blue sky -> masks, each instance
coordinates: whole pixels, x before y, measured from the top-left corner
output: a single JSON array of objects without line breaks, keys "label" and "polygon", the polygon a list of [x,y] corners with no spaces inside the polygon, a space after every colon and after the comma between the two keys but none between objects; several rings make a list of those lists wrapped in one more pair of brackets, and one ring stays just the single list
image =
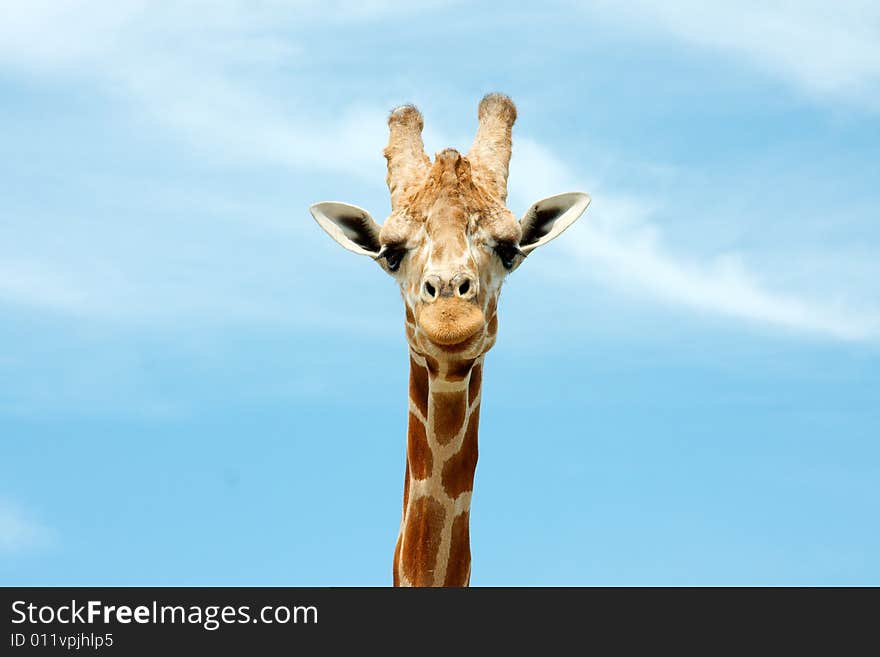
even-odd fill
[{"label": "blue sky", "polygon": [[313,222],[306,208],[317,200],[338,199],[368,208],[380,221],[389,210],[382,150],[388,110],[409,101],[423,109],[427,151],[470,144],[479,97],[502,90],[518,103],[508,205],[518,214],[542,196],[573,190],[589,191],[594,201],[580,221],[511,276],[502,295],[500,341],[487,358],[472,528],[473,584],[880,584],[880,223],[880,11],[875,3],[698,2],[548,3],[500,13],[490,3],[386,2],[87,2],[6,2],[0,32],[0,440],[0,583],[28,585],[388,585],[402,495],[407,365],[401,303],[395,286],[373,263],[340,250]]}]

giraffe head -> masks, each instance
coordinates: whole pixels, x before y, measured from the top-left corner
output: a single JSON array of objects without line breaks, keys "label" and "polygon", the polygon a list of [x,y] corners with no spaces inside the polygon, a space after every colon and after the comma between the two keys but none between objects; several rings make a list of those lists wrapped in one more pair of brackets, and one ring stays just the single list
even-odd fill
[{"label": "giraffe head", "polygon": [[322,228],[348,250],[371,257],[399,283],[406,306],[407,336],[413,352],[441,361],[477,358],[494,346],[497,329],[497,300],[505,276],[517,268],[533,250],[553,239],[579,218],[591,199],[584,193],[568,193],[537,201],[519,221],[506,206],[508,167],[511,154],[511,131],[517,112],[509,97],[492,93],[482,99],[478,111],[479,125],[474,142],[465,157],[452,148],[437,153],[433,162],[426,156],[421,136],[423,121],[418,109],[410,105],[395,109],[389,117],[390,139],[384,153],[387,160],[387,182],[391,196],[391,213],[381,228],[363,208],[337,202],[322,202],[309,209]]}]

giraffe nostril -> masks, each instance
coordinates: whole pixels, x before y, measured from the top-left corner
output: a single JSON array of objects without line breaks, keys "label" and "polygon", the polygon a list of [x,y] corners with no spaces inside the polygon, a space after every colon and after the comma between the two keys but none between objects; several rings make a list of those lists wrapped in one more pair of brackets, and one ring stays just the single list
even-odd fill
[{"label": "giraffe nostril", "polygon": [[458,293],[462,296],[466,294],[470,288],[470,279],[465,279],[460,285],[458,289]]},{"label": "giraffe nostril", "polygon": [[435,287],[427,280],[424,284],[424,288],[429,297],[434,298],[437,292]]}]

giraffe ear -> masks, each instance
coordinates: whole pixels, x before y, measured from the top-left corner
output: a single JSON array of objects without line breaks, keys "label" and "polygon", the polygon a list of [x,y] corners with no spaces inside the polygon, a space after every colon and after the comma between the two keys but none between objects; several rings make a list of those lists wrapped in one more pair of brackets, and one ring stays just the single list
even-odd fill
[{"label": "giraffe ear", "polygon": [[519,246],[523,254],[527,254],[536,248],[554,239],[579,218],[581,214],[585,211],[591,200],[590,196],[585,193],[577,192],[570,192],[543,199],[533,204],[520,221],[522,231],[522,235]]},{"label": "giraffe ear", "polygon": [[356,206],[340,202],[321,202],[313,205],[308,209],[317,222],[331,237],[348,250],[361,255],[367,255],[374,258],[378,256],[381,247],[379,237],[380,226],[373,220],[368,211]]}]

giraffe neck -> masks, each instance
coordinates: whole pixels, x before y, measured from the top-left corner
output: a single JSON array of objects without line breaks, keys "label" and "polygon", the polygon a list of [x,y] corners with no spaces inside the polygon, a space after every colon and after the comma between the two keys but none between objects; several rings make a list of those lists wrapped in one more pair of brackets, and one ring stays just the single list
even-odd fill
[{"label": "giraffe neck", "polygon": [[469,512],[478,451],[477,440],[481,391],[483,356],[473,360],[438,362],[410,351],[409,411],[406,467],[402,519],[394,557],[394,584],[416,586],[467,586],[470,575]]}]

